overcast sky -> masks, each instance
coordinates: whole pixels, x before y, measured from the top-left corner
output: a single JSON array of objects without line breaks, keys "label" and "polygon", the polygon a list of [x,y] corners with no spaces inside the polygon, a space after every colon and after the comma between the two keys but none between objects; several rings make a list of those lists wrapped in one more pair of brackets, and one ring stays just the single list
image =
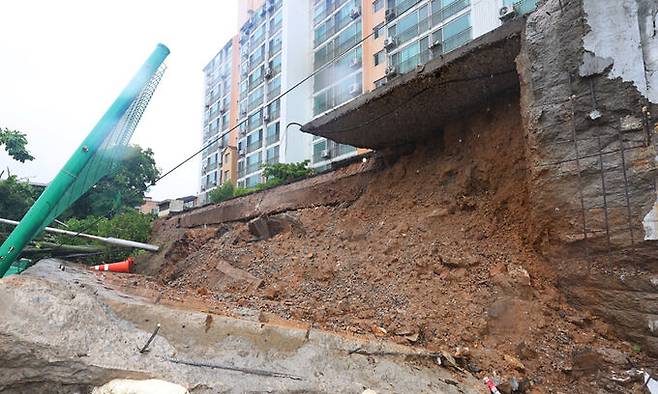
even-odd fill
[{"label": "overcast sky", "polygon": [[[202,0],[184,1],[162,0],[56,0],[0,1],[0,126],[22,131],[28,135],[30,151],[37,159],[24,165],[12,160],[0,148],[0,171],[8,166],[13,173],[40,182],[50,181],[113,101],[159,41],[172,50],[166,62],[168,68],[131,141],[154,150],[158,167],[165,171],[199,148],[201,141],[203,95],[203,68],[219,49],[235,34],[237,27],[237,0]],[[157,199],[197,194],[199,161],[195,159],[160,182],[149,194]]]}]

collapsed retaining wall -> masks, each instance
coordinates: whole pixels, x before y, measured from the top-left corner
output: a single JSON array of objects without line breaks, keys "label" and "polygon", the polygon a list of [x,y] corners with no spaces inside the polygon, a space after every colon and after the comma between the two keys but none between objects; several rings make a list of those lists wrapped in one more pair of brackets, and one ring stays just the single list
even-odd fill
[{"label": "collapsed retaining wall", "polygon": [[361,194],[370,180],[372,172],[378,169],[377,161],[367,160],[363,162],[355,162],[337,170],[264,191],[237,198],[184,213],[175,217],[179,226],[188,228],[240,220],[247,220],[262,215],[268,215],[292,210],[318,206],[335,205],[356,200]]},{"label": "collapsed retaining wall", "polygon": [[[656,198],[656,163],[654,105],[650,100],[656,96],[655,72],[658,56],[654,17],[657,5],[648,0],[625,0],[617,2],[603,2],[595,0],[547,0],[528,18],[517,63],[521,84],[521,115],[523,119],[528,177],[527,183],[517,185],[517,195],[529,193],[528,204],[516,217],[527,241],[548,256],[558,275],[560,286],[572,302],[593,310],[614,324],[618,333],[658,355],[658,268],[655,263],[658,253],[656,245],[644,239],[654,239],[655,223],[652,219]],[[373,161],[366,165],[354,164],[336,172],[180,215],[170,220],[185,228],[249,219],[260,215],[323,205],[334,205],[356,201],[363,194],[376,168]],[[505,145],[488,145],[488,149],[504,155],[508,153]],[[478,172],[487,173],[487,168],[478,168]]]}]

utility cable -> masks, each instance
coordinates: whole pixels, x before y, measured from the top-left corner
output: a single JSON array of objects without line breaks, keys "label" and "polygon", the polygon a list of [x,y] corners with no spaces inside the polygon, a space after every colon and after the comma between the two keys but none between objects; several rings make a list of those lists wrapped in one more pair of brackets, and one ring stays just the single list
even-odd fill
[{"label": "utility cable", "polygon": [[[367,39],[373,36],[377,30],[373,29],[373,31],[351,46],[343,52],[330,60],[320,67],[271,100],[266,103],[264,107],[268,106],[274,102],[285,96],[304,83],[331,65],[336,61],[340,59],[352,50],[361,44]],[[188,162],[209,147],[220,140],[231,132],[247,122],[248,117],[245,117],[242,121],[238,122],[235,126],[220,134],[215,138],[208,142],[198,150],[189,156],[159,177],[152,183],[148,186],[153,186],[159,181],[167,176]],[[417,1],[395,18],[396,19],[401,17],[411,10],[411,9],[425,0],[417,0]],[[379,28],[387,26],[394,19],[387,21]]]}]

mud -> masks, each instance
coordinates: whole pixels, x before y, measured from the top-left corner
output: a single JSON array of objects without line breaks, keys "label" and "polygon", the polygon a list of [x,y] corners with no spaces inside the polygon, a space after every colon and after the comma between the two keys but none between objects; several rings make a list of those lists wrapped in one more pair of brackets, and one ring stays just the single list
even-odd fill
[{"label": "mud", "polygon": [[[336,206],[321,206],[287,212],[302,225],[303,231],[286,231],[266,240],[258,240],[243,222],[226,223],[216,228],[178,230],[175,219],[161,222],[157,228],[154,243],[179,233],[179,239],[161,256],[144,265],[144,272],[153,276],[139,280],[139,286],[159,288],[165,300],[194,292],[202,302],[228,314],[254,313],[260,321],[291,320],[350,335],[381,337],[420,348],[458,353],[458,348],[469,348],[469,365],[478,377],[498,375],[506,379],[528,380],[540,392],[558,389],[569,393],[575,386],[593,391],[605,388],[628,393],[629,387],[613,381],[598,371],[625,370],[632,366],[655,365],[655,361],[633,351],[633,346],[618,339],[613,330],[594,313],[572,308],[558,288],[558,276],[551,264],[532,247],[525,144],[517,96],[508,96],[485,110],[464,115],[411,155],[382,159],[386,168],[374,174],[365,192],[354,202]],[[588,373],[574,374],[579,360],[575,355],[601,350],[623,355],[610,362],[603,359]],[[226,262],[263,282],[256,289],[251,282],[217,280],[216,263]]]}]

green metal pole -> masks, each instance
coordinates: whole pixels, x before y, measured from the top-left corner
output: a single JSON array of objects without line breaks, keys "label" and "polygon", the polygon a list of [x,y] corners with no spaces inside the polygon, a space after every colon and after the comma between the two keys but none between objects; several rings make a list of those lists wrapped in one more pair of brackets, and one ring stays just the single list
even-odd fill
[{"label": "green metal pole", "polygon": [[60,171],[25,215],[20,222],[0,248],[0,277],[2,277],[19,255],[25,246],[50,223],[43,223],[58,202],[76,180],[78,175],[101,146],[107,136],[117,125],[131,104],[153,76],[169,53],[169,49],[162,44],[158,44],[156,48],[125,88]]}]

